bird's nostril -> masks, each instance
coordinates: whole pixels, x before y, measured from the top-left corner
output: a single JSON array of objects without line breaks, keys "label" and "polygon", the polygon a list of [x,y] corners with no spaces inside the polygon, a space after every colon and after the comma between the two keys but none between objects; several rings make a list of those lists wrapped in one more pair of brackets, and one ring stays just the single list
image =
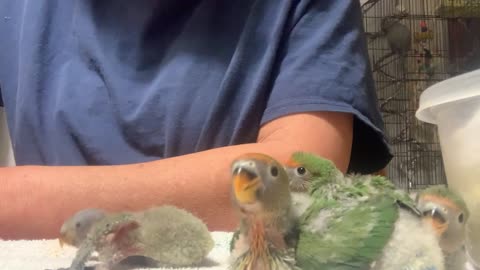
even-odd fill
[{"label": "bird's nostril", "polygon": [[257,174],[248,170],[246,170],[245,173],[248,179],[251,180],[255,179],[259,176]]}]

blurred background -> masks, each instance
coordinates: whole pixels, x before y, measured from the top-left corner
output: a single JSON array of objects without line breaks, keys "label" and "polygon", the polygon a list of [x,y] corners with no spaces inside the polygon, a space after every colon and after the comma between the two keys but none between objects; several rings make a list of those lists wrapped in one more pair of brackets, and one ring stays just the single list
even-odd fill
[{"label": "blurred background", "polygon": [[[435,126],[418,121],[415,117],[420,94],[430,85],[461,73],[480,68],[480,0],[360,0],[361,3],[370,59],[379,99],[379,103],[386,126],[386,132],[395,156],[387,168],[387,174],[398,187],[412,191],[434,184],[445,184],[446,180],[437,133]],[[0,107],[0,166],[11,166],[15,164],[4,113]]]},{"label": "blurred background", "polygon": [[379,105],[385,122],[386,132],[395,156],[387,168],[387,174],[398,187],[412,191],[418,190],[434,184],[446,184],[446,180],[436,126],[418,121],[415,116],[420,94],[429,86],[450,77],[480,68],[480,0],[361,0],[362,9],[370,59],[379,100]]}]

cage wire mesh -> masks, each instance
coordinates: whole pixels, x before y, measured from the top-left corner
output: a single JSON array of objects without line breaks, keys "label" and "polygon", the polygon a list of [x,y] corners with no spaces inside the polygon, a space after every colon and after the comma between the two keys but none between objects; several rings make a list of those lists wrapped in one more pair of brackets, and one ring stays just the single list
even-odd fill
[{"label": "cage wire mesh", "polygon": [[[387,167],[387,174],[398,187],[408,190],[418,190],[434,184],[447,184],[436,126],[418,121],[415,116],[420,95],[426,88],[435,83],[448,78],[480,67],[480,0],[361,0],[364,23],[364,27],[367,37],[369,55],[375,81],[380,108],[385,124],[386,133],[395,156]],[[408,30],[408,35],[401,34]],[[399,33],[393,32],[395,28]],[[399,51],[398,47],[405,49]],[[403,56],[402,51],[407,51]]]}]

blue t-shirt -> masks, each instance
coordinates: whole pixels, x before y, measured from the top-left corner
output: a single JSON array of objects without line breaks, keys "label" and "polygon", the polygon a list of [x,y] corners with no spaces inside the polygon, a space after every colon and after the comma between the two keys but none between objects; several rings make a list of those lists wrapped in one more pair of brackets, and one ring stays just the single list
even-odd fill
[{"label": "blue t-shirt", "polygon": [[121,164],[141,162],[180,155],[222,146],[254,142],[262,124],[282,116],[298,112],[325,111],[351,112],[355,115],[353,149],[350,170],[360,172],[372,172],[386,165],[391,156],[382,131],[383,124],[378,108],[363,35],[359,0],[292,1],[284,0],[242,0],[238,1],[208,0],[175,1],[171,0],[68,0],[31,1],[25,0],[1,0],[0,5],[0,86],[17,164],[74,165],[97,164]]}]

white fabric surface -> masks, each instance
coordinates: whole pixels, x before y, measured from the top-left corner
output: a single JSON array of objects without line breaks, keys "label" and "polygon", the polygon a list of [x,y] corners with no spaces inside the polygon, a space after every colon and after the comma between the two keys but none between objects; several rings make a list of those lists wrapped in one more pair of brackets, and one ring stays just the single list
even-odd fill
[{"label": "white fabric surface", "polygon": [[[4,241],[0,241],[0,270],[38,270],[64,268],[69,267],[76,253],[76,249],[72,247],[65,247],[61,248],[57,239],[51,240],[38,240]],[[175,268],[178,269],[197,269],[212,270],[227,269],[227,262],[229,255],[229,244],[232,234],[229,232],[212,232],[212,236],[215,241],[215,246],[208,256],[207,261],[204,267],[196,268]],[[128,268],[134,270],[145,269],[166,269],[164,268],[134,268]],[[94,261],[86,265],[95,265]]]},{"label": "white fabric surface", "polygon": [[[52,240],[42,240],[0,241],[0,270],[39,270],[65,268],[69,266],[75,255],[76,249],[72,247],[65,246],[61,248],[57,239]],[[229,245],[232,233],[228,232],[212,232],[212,236],[215,241],[215,246],[208,256],[207,261],[205,266],[194,268],[176,268],[193,270],[191,269],[214,270],[227,269],[227,263],[229,256]],[[159,270],[168,268],[152,268],[132,267],[128,270]],[[476,270],[471,265],[467,263],[466,270]],[[87,264],[88,267],[96,263],[92,261]]]}]

